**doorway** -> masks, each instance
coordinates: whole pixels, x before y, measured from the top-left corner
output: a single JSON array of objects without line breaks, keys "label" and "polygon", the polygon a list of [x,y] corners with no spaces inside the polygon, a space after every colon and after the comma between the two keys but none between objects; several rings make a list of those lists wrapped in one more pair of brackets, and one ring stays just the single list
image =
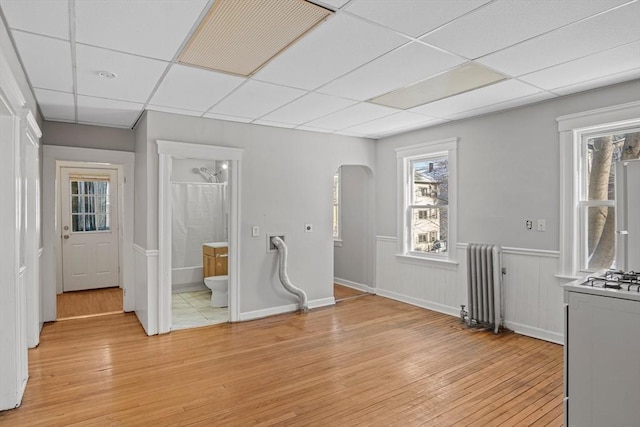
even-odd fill
[{"label": "doorway", "polygon": [[358,165],[342,165],[333,178],[334,192],[333,210],[334,222],[334,298],[337,302],[359,296],[375,293],[374,274],[375,267],[374,260],[374,194],[373,175],[369,167]]},{"label": "doorway", "polygon": [[118,173],[117,169],[84,169],[64,167],[61,170],[61,185],[60,198],[62,234],[62,250],[63,292],[119,287],[120,282],[119,242],[118,235],[119,227],[118,214]]}]

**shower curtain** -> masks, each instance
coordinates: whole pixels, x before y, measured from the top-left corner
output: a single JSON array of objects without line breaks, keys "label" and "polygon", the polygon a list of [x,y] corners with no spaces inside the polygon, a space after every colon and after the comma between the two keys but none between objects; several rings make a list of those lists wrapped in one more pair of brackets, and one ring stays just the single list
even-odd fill
[{"label": "shower curtain", "polygon": [[172,183],[172,268],[202,267],[202,243],[227,241],[227,214],[226,203],[227,183]]}]

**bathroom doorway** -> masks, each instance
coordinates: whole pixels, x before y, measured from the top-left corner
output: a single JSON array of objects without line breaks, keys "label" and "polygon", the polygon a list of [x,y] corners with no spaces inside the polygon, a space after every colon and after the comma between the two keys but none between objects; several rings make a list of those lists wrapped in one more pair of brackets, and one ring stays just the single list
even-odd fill
[{"label": "bathroom doorway", "polygon": [[172,330],[184,329],[228,322],[228,284],[225,280],[228,276],[228,219],[229,215],[228,176],[229,163],[225,160],[206,160],[186,158],[174,158],[172,162],[171,175],[171,266],[171,286]]},{"label": "bathroom doorway", "polygon": [[[239,172],[242,149],[167,141],[157,141],[159,158],[158,272],[158,333],[166,333],[173,330],[238,320],[238,306],[239,232],[238,228],[239,196]],[[215,268],[216,260],[224,262],[228,274],[205,272],[212,264]],[[214,274],[205,281],[205,274]],[[214,261],[207,261],[210,256]]]},{"label": "bathroom doorway", "polygon": [[342,165],[333,177],[334,268],[334,298],[337,302],[359,296],[375,293],[374,276],[375,267],[374,260],[374,194],[373,175],[369,167],[358,165]]}]

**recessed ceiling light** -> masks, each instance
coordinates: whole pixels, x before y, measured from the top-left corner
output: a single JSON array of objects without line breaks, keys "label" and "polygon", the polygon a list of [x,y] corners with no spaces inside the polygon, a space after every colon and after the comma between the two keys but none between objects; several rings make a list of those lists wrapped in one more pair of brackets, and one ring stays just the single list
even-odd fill
[{"label": "recessed ceiling light", "polygon": [[471,62],[457,68],[416,83],[369,100],[369,102],[400,109],[408,109],[493,84],[508,78],[507,76],[487,68],[477,63]]},{"label": "recessed ceiling light", "polygon": [[99,77],[109,79],[113,79],[117,77],[117,74],[107,71],[100,71],[96,73]]},{"label": "recessed ceiling light", "polygon": [[186,64],[243,76],[252,75],[277,55],[334,12],[305,0],[217,0],[198,27],[178,58],[178,62]]}]

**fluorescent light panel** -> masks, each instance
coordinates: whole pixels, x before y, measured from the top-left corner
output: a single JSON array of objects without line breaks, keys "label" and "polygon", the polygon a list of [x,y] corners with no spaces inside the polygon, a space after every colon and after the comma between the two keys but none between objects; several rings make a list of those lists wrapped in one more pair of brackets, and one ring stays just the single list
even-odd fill
[{"label": "fluorescent light panel", "polygon": [[508,77],[476,63],[472,62],[462,66],[411,85],[388,93],[369,100],[369,102],[399,109],[408,109],[492,84],[506,79]]},{"label": "fluorescent light panel", "polygon": [[331,11],[304,0],[217,0],[199,26],[178,58],[178,62],[223,72],[246,76],[252,75],[277,55],[330,15]]}]

